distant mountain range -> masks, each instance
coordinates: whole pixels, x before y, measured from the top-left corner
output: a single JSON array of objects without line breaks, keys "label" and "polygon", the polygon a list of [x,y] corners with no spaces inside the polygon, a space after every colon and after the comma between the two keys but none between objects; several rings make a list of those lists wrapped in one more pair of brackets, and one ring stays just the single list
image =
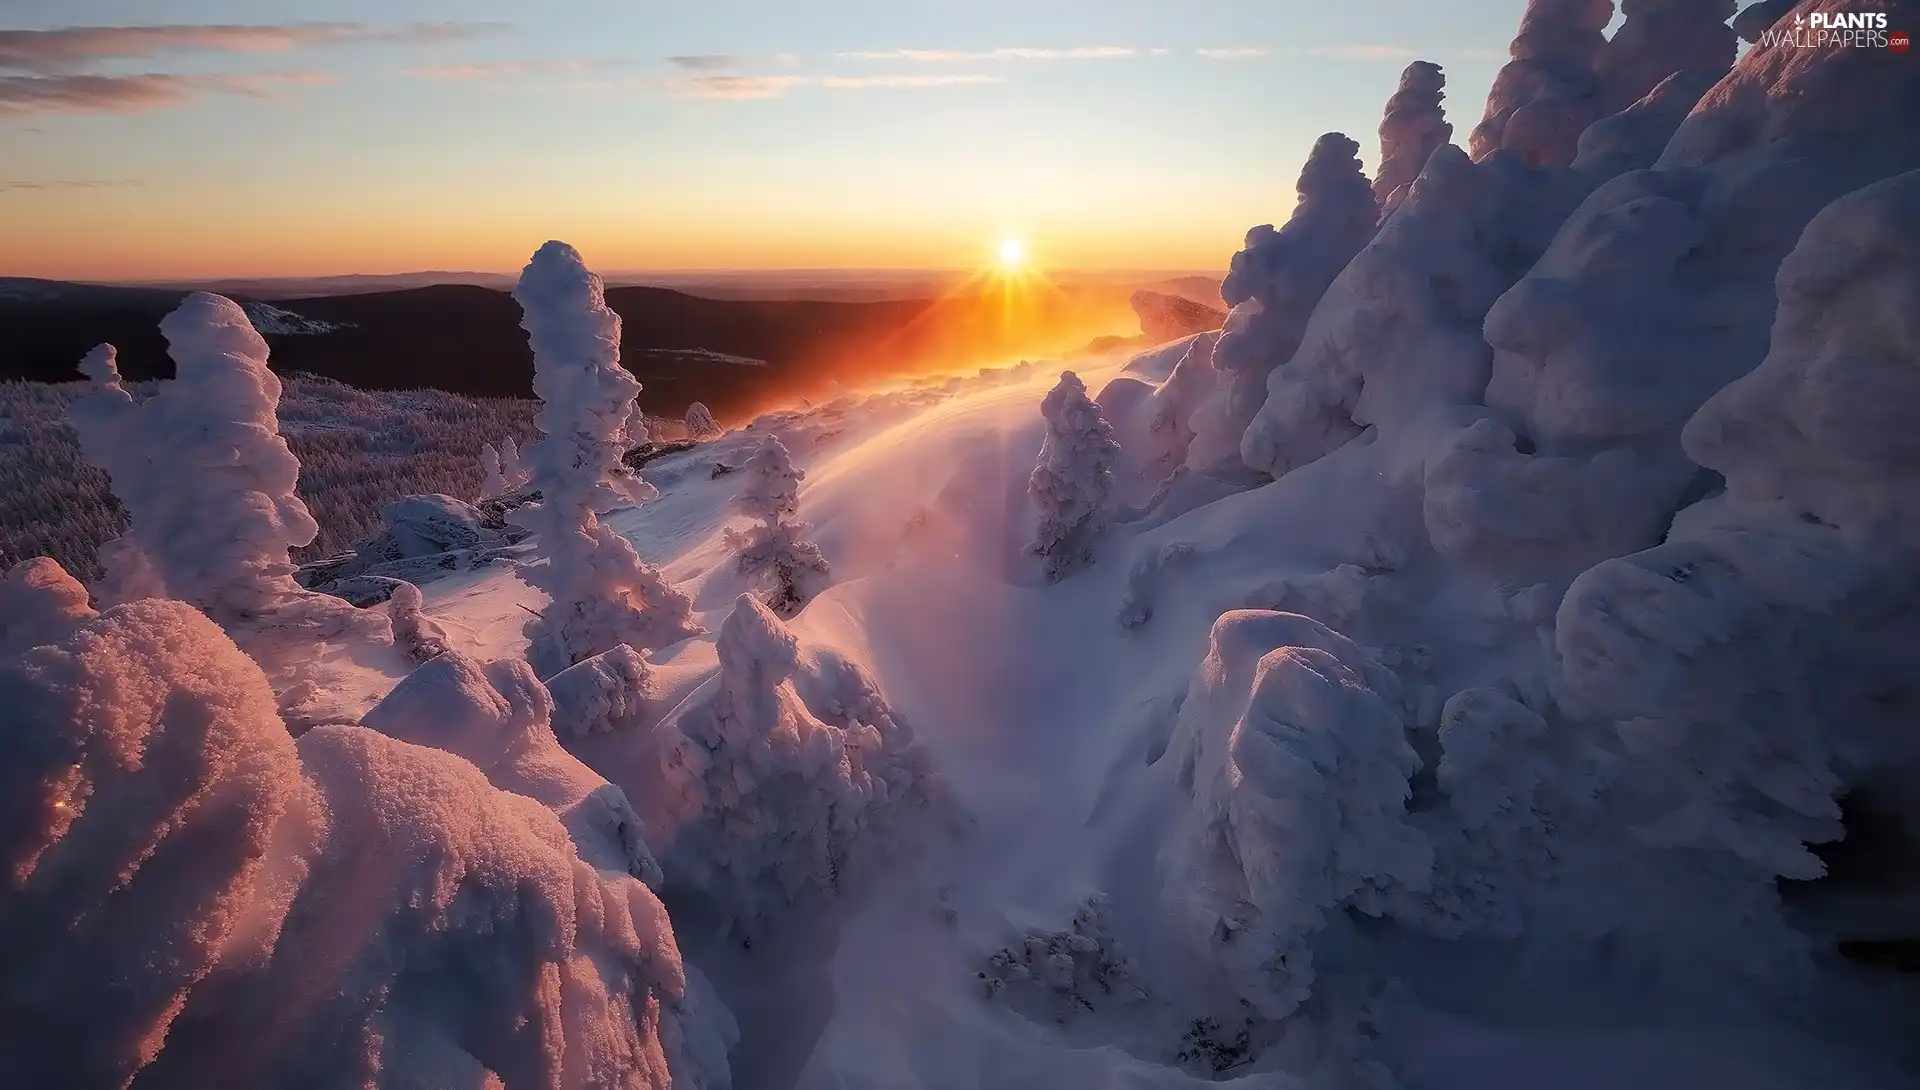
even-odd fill
[{"label": "distant mountain range", "polygon": [[[788,398],[832,395],[839,387],[930,370],[984,366],[1024,356],[1066,356],[1098,337],[1138,334],[1139,320],[1127,303],[1133,288],[1217,297],[1217,280],[1191,278],[1150,282],[1103,282],[1061,286],[1008,299],[976,293],[901,299],[836,300],[710,298],[662,287],[618,286],[607,289],[608,304],[623,318],[622,361],[646,386],[641,403],[651,412],[678,416],[692,400],[703,401],[724,417],[739,417]],[[218,284],[244,305],[271,347],[275,370],[316,374],[368,389],[436,388],[477,396],[529,396],[533,365],[516,305],[502,285],[437,284],[288,298],[271,291],[259,296]],[[0,278],[0,378],[60,381],[78,379],[77,361],[101,341],[117,345],[123,372],[131,379],[170,377],[173,368],[156,323],[184,297],[190,287],[107,286]]]}]

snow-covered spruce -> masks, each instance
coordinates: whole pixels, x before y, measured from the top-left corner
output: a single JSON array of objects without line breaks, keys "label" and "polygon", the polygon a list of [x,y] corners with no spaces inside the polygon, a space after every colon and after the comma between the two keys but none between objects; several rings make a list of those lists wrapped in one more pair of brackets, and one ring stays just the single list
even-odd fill
[{"label": "snow-covered spruce", "polygon": [[481,500],[494,499],[505,495],[510,487],[505,474],[500,454],[490,442],[482,445],[480,463],[483,478],[477,498]]},{"label": "snow-covered spruce", "polygon": [[1683,437],[1688,455],[1725,476],[1727,494],[1681,513],[1663,545],[1595,567],[1576,580],[1561,607],[1557,631],[1570,697],[1581,709],[1619,723],[1624,742],[1646,757],[1634,776],[1652,840],[1731,853],[1752,869],[1754,883],[1819,876],[1824,867],[1804,846],[1840,837],[1838,795],[1850,789],[1910,795],[1920,747],[1910,728],[1920,684],[1920,453],[1910,421],[1920,406],[1920,333],[1911,320],[1920,297],[1920,172],[1911,172],[1844,196],[1817,215],[1780,268],[1771,352],[1756,369],[1717,392],[1687,424]]},{"label": "snow-covered spruce", "polygon": [[[1784,43],[1751,49],[1680,126],[1655,167],[1622,175],[1601,186],[1570,216],[1534,269],[1488,312],[1484,334],[1495,350],[1485,401],[1495,412],[1427,459],[1426,516],[1436,547],[1449,556],[1497,559],[1512,578],[1569,577],[1596,562],[1654,544],[1687,497],[1712,484],[1681,449],[1680,428],[1708,397],[1761,362],[1775,305],[1774,274],[1808,222],[1827,204],[1851,190],[1920,166],[1920,132],[1876,126],[1846,103],[1869,100],[1920,112],[1920,81],[1907,66],[1884,66],[1868,50],[1802,49]],[[1900,0],[1894,17],[1920,23],[1920,4]]]},{"label": "snow-covered spruce", "polygon": [[1137,969],[1134,959],[1126,954],[1111,931],[1109,898],[1097,892],[1078,905],[1066,929],[1049,932],[1028,930],[1009,945],[987,955],[977,976],[986,995],[1009,1003],[1031,1015],[1064,1024],[1083,1012],[1096,1013],[1109,1007],[1140,1002],[1149,995],[1136,979]]},{"label": "snow-covered spruce", "polygon": [[1040,511],[1040,522],[1028,553],[1043,559],[1048,580],[1057,581],[1093,562],[1093,542],[1112,514],[1113,466],[1120,449],[1109,424],[1075,372],[1064,371],[1057,385],[1042,399],[1041,410],[1047,425],[1038,464],[1029,478],[1028,492]]},{"label": "snow-covered spruce", "polygon": [[556,733],[573,736],[586,734],[648,729],[665,709],[656,703],[661,696],[650,665],[635,649],[622,645],[582,661],[545,680],[555,705],[553,720]]},{"label": "snow-covered spruce", "polygon": [[1420,765],[1392,705],[1389,676],[1347,639],[1309,618],[1283,613],[1243,610],[1226,613],[1213,627],[1208,653],[1197,668],[1163,763],[1187,797],[1159,858],[1167,907],[1195,954],[1220,967],[1241,999],[1265,1019],[1282,1019],[1310,997],[1321,959],[1336,959],[1353,936],[1344,909],[1381,916],[1398,900],[1429,886],[1433,847],[1406,816],[1410,777]]},{"label": "snow-covered spruce", "polygon": [[1602,52],[1597,62],[1597,91],[1599,112],[1602,116],[1625,110],[1675,73],[1706,76],[1710,84],[1727,74],[1735,60],[1737,35],[1727,22],[1737,7],[1735,0],[1621,0],[1623,21]]},{"label": "snow-covered spruce", "polygon": [[531,483],[542,499],[513,511],[511,519],[536,535],[549,563],[517,569],[522,579],[551,597],[544,614],[527,623],[530,659],[544,677],[621,644],[643,650],[668,646],[702,631],[692,618],[691,601],[600,518],[619,505],[644,503],[658,493],[622,463],[639,383],[618,364],[620,318],[606,306],[602,280],[586,268],[578,252],[562,242],[549,242],[534,255],[514,290],[535,355],[534,390],[544,403],[534,422],[542,435],[523,452]]},{"label": "snow-covered spruce", "polygon": [[396,1090],[424,1085],[585,1086],[686,1090],[726,1087],[724,1011],[696,1010],[665,909],[640,881],[584,863],[553,814],[533,800],[493,788],[467,760],[351,726],[320,726],[296,741],[279,718],[265,676],[211,621],[181,602],[140,600],[86,621],[61,641],[0,662],[0,701],[12,711],[0,761],[0,792],[17,803],[0,810],[6,926],[0,928],[0,1051],[9,1083],[25,1086],[234,1085],[272,1090],[328,1083]]},{"label": "snow-covered spruce", "polygon": [[1384,221],[1405,198],[1405,190],[1421,172],[1432,152],[1452,139],[1453,127],[1445,119],[1443,103],[1446,78],[1440,66],[1427,61],[1415,61],[1402,71],[1397,91],[1389,98],[1378,131],[1380,147],[1380,164],[1373,183],[1373,191]]},{"label": "snow-covered spruce", "polygon": [[736,568],[740,575],[759,583],[771,584],[764,590],[766,603],[781,618],[791,618],[830,583],[831,569],[819,546],[810,540],[811,525],[791,518],[798,510],[799,486],[806,474],[793,465],[790,454],[777,437],[769,435],[741,467],[742,483],[731,503],[732,509],[759,521],[745,530],[728,528],[723,535],[727,546],[737,551]]},{"label": "snow-covered spruce", "polygon": [[1529,166],[1563,166],[1572,162],[1580,133],[1604,114],[1599,101],[1598,65],[1608,43],[1603,33],[1613,14],[1613,0],[1529,0],[1518,32],[1510,47],[1510,60],[1497,75],[1488,96],[1485,114],[1470,136],[1469,151],[1477,162],[1502,149],[1513,151]]},{"label": "snow-covered spruce", "polygon": [[684,421],[689,438],[697,442],[710,440],[720,435],[723,431],[712,413],[704,403],[692,402],[686,411]]},{"label": "snow-covered spruce", "polygon": [[82,364],[94,387],[71,407],[71,417],[87,459],[106,471],[132,522],[126,533],[100,549],[106,575],[100,595],[108,603],[151,597],[175,597],[201,609],[252,653],[270,663],[318,639],[349,637],[384,643],[392,638],[385,617],[303,589],[295,582],[289,550],[313,542],[319,528],[295,490],[301,467],[278,430],[276,411],[282,384],[267,366],[267,346],[236,304],[221,296],[196,292],[160,323],[176,366],[176,378],[139,403],[121,384],[112,346],[96,348]]},{"label": "snow-covered spruce", "polygon": [[924,752],[863,673],[833,660],[803,671],[797,639],[755,596],[741,595],[718,635],[719,673],[686,698],[653,732],[659,758],[654,781],[637,795],[649,834],[660,851],[669,888],[682,884],[705,892],[733,924],[750,933],[776,920],[802,898],[838,893],[861,852],[884,854],[907,817],[929,805],[939,792]]},{"label": "snow-covered spruce", "polygon": [[1298,202],[1288,222],[1276,231],[1270,224],[1251,229],[1222,284],[1222,296],[1232,309],[1213,350],[1212,363],[1223,381],[1191,421],[1195,435],[1187,463],[1197,470],[1218,472],[1241,467],[1240,438],[1266,398],[1268,376],[1293,356],[1312,312],[1336,276],[1373,236],[1380,209],[1358,157],[1359,145],[1341,133],[1327,133],[1317,140],[1297,181]]}]

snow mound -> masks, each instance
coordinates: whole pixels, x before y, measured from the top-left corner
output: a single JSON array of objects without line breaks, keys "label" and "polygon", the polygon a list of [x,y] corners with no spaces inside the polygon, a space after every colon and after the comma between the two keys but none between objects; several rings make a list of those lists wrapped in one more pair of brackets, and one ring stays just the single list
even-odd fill
[{"label": "snow mound", "polygon": [[0,1050],[11,1081],[26,1085],[310,1085],[314,1079],[389,1088],[430,1085],[726,1086],[726,1072],[697,1069],[692,1045],[710,1031],[697,1020],[665,910],[638,880],[603,877],[579,859],[557,819],[534,801],[493,789],[468,762],[355,727],[321,726],[295,742],[279,719],[265,677],[215,626],[184,603],[148,601],[118,607],[83,624],[64,640],[0,664],[0,693],[19,714],[7,736],[0,846],[8,862]]},{"label": "snow mound", "polygon": [[1346,638],[1310,619],[1291,614],[1248,610],[1226,613],[1214,626],[1207,654],[1196,671],[1165,759],[1189,798],[1168,839],[1161,858],[1164,894],[1194,953],[1225,970],[1240,998],[1266,1019],[1283,1018],[1309,997],[1316,978],[1316,954],[1336,957],[1350,927],[1343,909],[1381,916],[1394,896],[1428,886],[1433,860],[1432,845],[1407,819],[1408,781],[1421,764],[1405,738],[1391,698],[1374,687],[1383,672]]},{"label": "snow mound", "polygon": [[616,507],[644,503],[658,493],[624,465],[640,384],[619,366],[619,316],[606,306],[602,281],[569,245],[550,241],[534,255],[514,290],[535,355],[535,392],[544,403],[534,422],[543,435],[523,452],[531,484],[542,498],[513,512],[512,521],[537,535],[548,564],[518,569],[523,579],[552,598],[546,612],[528,623],[529,655],[542,674],[549,676],[581,660],[625,644],[641,650],[664,647],[701,632],[691,618],[691,602],[601,519]]},{"label": "snow mound", "polygon": [[689,438],[696,442],[711,440],[722,434],[722,429],[707,406],[700,402],[694,402],[689,405],[685,415],[684,422]]}]

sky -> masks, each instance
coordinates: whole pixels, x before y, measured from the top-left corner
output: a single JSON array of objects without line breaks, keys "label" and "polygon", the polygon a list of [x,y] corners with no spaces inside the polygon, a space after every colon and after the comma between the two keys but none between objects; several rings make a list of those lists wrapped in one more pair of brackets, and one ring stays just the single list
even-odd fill
[{"label": "sky", "polygon": [[1346,131],[1375,163],[1380,112],[1408,60],[1431,59],[1448,72],[1450,119],[1463,143],[1525,6],[1524,0],[1358,0],[1337,4],[1299,0],[572,0],[0,0],[0,275],[88,279],[147,279],[517,269],[544,239],[566,238],[603,270],[806,269],[966,269],[989,261],[1003,236],[1021,237],[1035,262],[1051,268],[1223,269],[1249,227],[1287,218],[1300,165],[1320,132]]}]

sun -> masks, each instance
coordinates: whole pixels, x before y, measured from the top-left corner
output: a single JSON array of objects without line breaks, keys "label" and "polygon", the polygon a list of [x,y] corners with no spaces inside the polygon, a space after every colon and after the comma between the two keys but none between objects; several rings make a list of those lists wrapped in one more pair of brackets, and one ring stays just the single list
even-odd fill
[{"label": "sun", "polygon": [[1001,239],[997,248],[998,259],[1001,266],[1008,268],[1013,268],[1022,265],[1026,256],[1026,248],[1024,242],[1020,238],[1009,236]]}]

